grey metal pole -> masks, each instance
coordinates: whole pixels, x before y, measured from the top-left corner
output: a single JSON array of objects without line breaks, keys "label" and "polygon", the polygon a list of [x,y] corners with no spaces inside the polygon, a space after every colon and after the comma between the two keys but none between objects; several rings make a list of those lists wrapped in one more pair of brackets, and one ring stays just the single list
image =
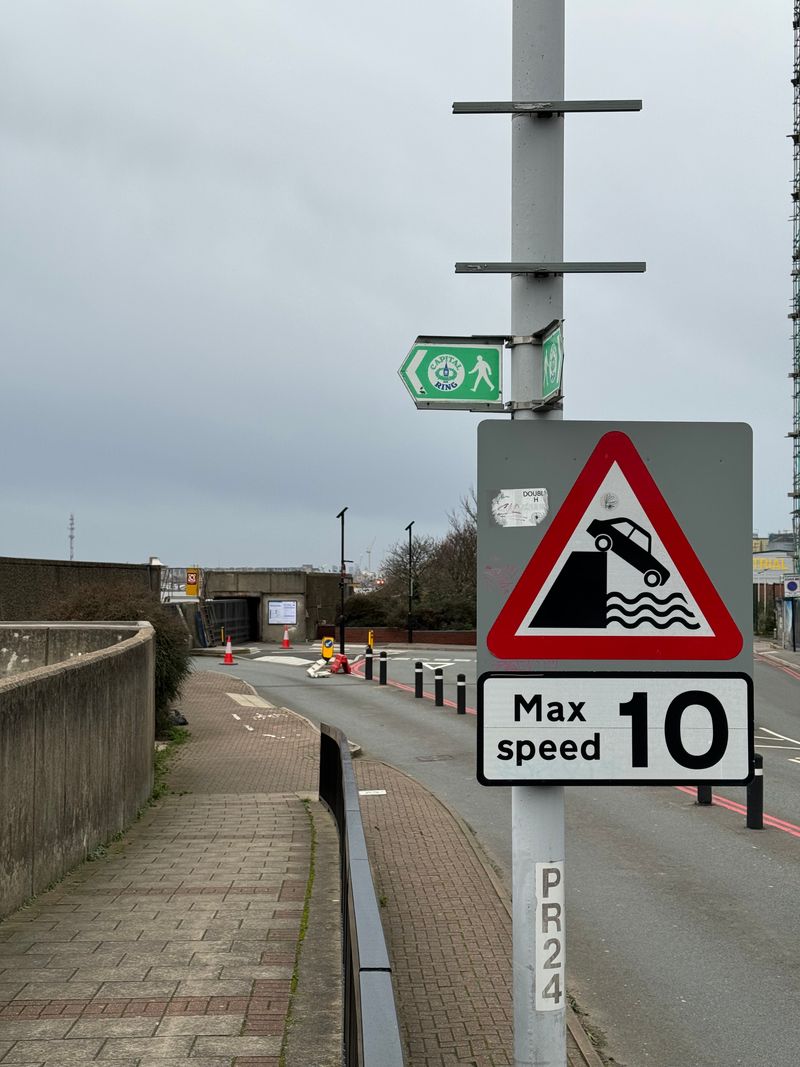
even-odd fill
[{"label": "grey metal pole", "polygon": [[341,552],[340,589],[340,617],[339,622],[340,654],[345,656],[345,619],[344,615],[345,583],[344,528],[344,516],[349,507],[345,507],[336,517],[341,520]]},{"label": "grey metal pole", "polygon": [[412,561],[412,534],[411,530],[415,521],[413,520],[405,529],[408,533],[408,605],[407,628],[407,637],[409,643],[413,643],[412,608],[413,594]]},{"label": "grey metal pole", "polygon": [[[536,921],[546,895],[563,902],[564,823],[564,788],[552,786],[512,786],[512,850],[514,1057],[516,1067],[567,1067],[563,903],[558,923],[544,932]],[[564,115],[537,116],[517,113],[512,118],[512,261],[563,261]],[[565,0],[513,0],[512,99],[517,101],[564,100]],[[515,338],[529,337],[563,317],[563,277],[512,275],[512,333]],[[540,413],[523,406],[541,397],[542,346],[516,342],[511,353],[511,396],[514,418],[563,418],[560,406]],[[542,962],[549,957],[543,942],[554,934],[558,937],[559,971],[544,972]],[[545,975],[560,975],[560,985],[545,982]],[[548,915],[556,915],[550,901]]]}]

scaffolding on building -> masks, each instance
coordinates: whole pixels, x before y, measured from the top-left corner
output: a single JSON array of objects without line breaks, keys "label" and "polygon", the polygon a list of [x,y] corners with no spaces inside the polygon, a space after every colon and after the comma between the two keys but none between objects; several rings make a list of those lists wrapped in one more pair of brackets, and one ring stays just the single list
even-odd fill
[{"label": "scaffolding on building", "polygon": [[800,569],[800,0],[795,0],[793,20],[794,42],[794,61],[792,83],[794,90],[793,125],[792,137],[793,147],[793,184],[792,189],[793,217],[792,308],[789,316],[793,327],[793,361],[791,374],[793,399],[793,424],[790,436],[793,446],[793,488],[789,495],[792,499],[792,523],[795,573]]}]

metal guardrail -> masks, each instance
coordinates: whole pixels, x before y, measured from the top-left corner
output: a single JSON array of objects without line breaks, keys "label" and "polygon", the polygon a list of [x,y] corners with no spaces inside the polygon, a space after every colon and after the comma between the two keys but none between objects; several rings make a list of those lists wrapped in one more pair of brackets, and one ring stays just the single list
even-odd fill
[{"label": "metal guardrail", "polygon": [[343,945],[344,1064],[348,1067],[403,1067],[404,1061],[391,980],[391,967],[379,914],[366,847],[357,789],[346,736],[337,728],[321,723],[320,728],[320,755],[319,796],[331,811],[338,825],[340,842]]}]

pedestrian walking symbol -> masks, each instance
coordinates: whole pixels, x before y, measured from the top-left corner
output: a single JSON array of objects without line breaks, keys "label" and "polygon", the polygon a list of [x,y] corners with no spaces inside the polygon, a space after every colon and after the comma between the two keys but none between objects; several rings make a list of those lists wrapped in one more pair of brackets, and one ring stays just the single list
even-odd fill
[{"label": "pedestrian walking symbol", "polygon": [[722,660],[736,657],[744,639],[630,439],[616,430],[601,438],[487,636],[489,651],[501,658]]},{"label": "pedestrian walking symbol", "polygon": [[482,354],[479,354],[476,362],[469,375],[476,375],[475,381],[472,387],[474,393],[484,381],[490,389],[494,387],[491,378],[491,367]]}]

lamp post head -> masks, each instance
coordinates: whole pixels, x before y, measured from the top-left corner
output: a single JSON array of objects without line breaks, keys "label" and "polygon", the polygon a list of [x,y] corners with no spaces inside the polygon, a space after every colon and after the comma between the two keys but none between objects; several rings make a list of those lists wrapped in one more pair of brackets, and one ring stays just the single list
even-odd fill
[{"label": "lamp post head", "polygon": [[411,528],[415,523],[415,520],[412,520],[405,528],[405,530],[410,532]]},{"label": "lamp post head", "polygon": [[340,519],[343,518],[343,517],[345,513],[348,509],[348,507],[344,507],[337,515],[336,517]]}]

